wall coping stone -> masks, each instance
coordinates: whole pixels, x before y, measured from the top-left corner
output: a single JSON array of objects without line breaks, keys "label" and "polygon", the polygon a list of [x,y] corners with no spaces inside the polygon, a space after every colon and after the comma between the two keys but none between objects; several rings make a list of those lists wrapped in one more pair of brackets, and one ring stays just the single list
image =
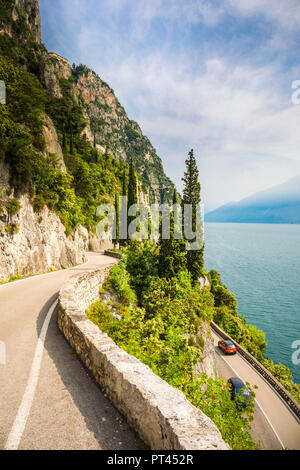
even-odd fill
[{"label": "wall coping stone", "polygon": [[211,419],[188,401],[182,392],[172,387],[152,372],[150,368],[118,347],[113,341],[85,316],[85,311],[87,307],[99,298],[99,288],[109,274],[113,264],[92,272],[75,276],[62,288],[59,295],[58,318],[59,328],[85,365],[92,373],[99,384],[106,392],[113,404],[126,418],[129,425],[139,434],[140,438],[154,450],[230,450],[229,446],[224,442],[219,431]]}]

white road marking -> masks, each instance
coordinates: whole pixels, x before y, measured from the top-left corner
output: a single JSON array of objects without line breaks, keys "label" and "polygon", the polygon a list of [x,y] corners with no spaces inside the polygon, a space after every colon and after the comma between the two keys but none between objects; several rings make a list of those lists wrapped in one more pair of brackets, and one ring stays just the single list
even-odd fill
[{"label": "white road marking", "polygon": [[[263,375],[259,373],[257,369],[249,362],[238,352],[238,356],[262,379],[271,390],[274,394],[275,393],[282,403],[288,409],[289,413],[291,413],[297,422],[300,424],[300,419],[295,413],[289,406],[282,396],[279,393],[269,382]],[[212,330],[214,335],[218,338],[222,338],[213,330]]]},{"label": "white road marking", "polygon": [[5,342],[1,341],[0,342],[0,365],[6,365],[6,346]]},{"label": "white road marking", "polygon": [[26,388],[24,393],[23,398],[14,422],[7,441],[3,450],[17,450],[19,446],[26,424],[30,411],[34,397],[40,370],[46,335],[52,315],[58,303],[57,299],[50,308],[45,319],[39,336],[31,369]]},{"label": "white road marking", "polygon": [[[276,431],[273,426],[270,420],[264,411],[262,407],[257,400],[256,398],[255,400],[258,406],[262,412],[264,416],[279,442],[283,449],[285,449],[285,447]],[[240,376],[235,370],[232,366],[225,358],[225,357],[217,352],[218,356],[221,357],[232,370],[234,374],[238,377],[240,377]]]}]

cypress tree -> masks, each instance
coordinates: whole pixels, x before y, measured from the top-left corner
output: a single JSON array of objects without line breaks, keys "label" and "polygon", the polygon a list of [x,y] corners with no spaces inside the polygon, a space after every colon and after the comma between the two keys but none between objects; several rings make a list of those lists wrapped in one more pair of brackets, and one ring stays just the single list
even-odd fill
[{"label": "cypress tree", "polygon": [[71,131],[70,136],[70,154],[73,155],[73,135]]},{"label": "cypress tree", "polygon": [[70,129],[69,127],[70,131],[70,154],[73,155],[73,128],[71,120],[70,122]]},{"label": "cypress tree", "polygon": [[65,126],[63,129],[63,133],[62,138],[63,136],[62,147],[63,151],[66,151],[66,141]]},{"label": "cypress tree", "polygon": [[[137,186],[137,179],[134,165],[133,158],[131,158],[129,169],[129,173],[128,194],[128,209],[129,211],[130,207],[138,203]],[[128,224],[128,229],[130,224],[135,218],[134,216],[127,216]]]},{"label": "cypress tree", "polygon": [[[192,205],[192,221],[191,225],[194,232],[196,231],[196,222],[197,206],[201,201],[201,186],[199,182],[199,172],[194,155],[194,151],[190,150],[188,159],[186,161],[186,171],[183,180],[184,184],[183,197],[183,205]],[[188,269],[191,274],[193,280],[197,281],[203,272],[204,260],[203,258],[204,248],[203,246],[198,250],[191,250],[187,252],[187,261]],[[194,240],[189,240],[189,242],[195,242],[195,238]]]},{"label": "cypress tree", "polygon": [[131,158],[129,169],[129,173],[128,194],[128,206],[130,207],[138,202],[137,191],[137,180],[133,159]]},{"label": "cypress tree", "polygon": [[[160,278],[167,278],[169,279],[177,276],[181,271],[185,271],[187,269],[185,249],[185,244],[183,239],[179,240],[175,239],[175,227],[174,212],[173,209],[170,213],[170,238],[166,240],[162,238],[162,234],[161,232],[159,246],[160,244],[159,261],[158,269]],[[178,204],[178,198],[176,189],[174,187],[173,201],[173,205]]]},{"label": "cypress tree", "polygon": [[[127,181],[126,172],[126,168],[124,168],[123,176],[122,181],[122,196],[125,197],[127,196]],[[121,203],[126,205],[126,207],[122,207],[122,215],[125,211],[126,213],[126,222],[127,220],[127,205],[123,200],[123,203]],[[124,246],[126,241],[123,238],[119,240],[120,247]]]},{"label": "cypress tree", "polygon": [[116,246],[119,242],[119,225],[120,221],[119,212],[119,196],[117,193],[115,196],[115,219],[116,231],[114,239],[113,237],[114,246]]},{"label": "cypress tree", "polygon": [[122,196],[127,196],[127,184],[126,173],[126,169],[124,169],[122,183]]}]

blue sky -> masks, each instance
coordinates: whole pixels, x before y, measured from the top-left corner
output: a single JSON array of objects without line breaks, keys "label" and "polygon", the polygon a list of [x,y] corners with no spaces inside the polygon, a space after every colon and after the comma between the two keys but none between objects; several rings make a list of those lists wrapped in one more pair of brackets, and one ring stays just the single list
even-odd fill
[{"label": "blue sky", "polygon": [[265,188],[282,182],[300,172],[300,107],[292,104],[292,82],[300,79],[300,0],[67,0],[40,0],[42,23],[42,38],[47,48],[66,56],[70,63],[84,63],[94,70],[111,86],[130,117],[139,123],[144,134],[148,136],[162,159],[166,172],[181,191],[181,179],[185,166],[185,159],[190,148],[194,148],[199,168],[204,202],[207,210],[230,201],[240,199]]}]

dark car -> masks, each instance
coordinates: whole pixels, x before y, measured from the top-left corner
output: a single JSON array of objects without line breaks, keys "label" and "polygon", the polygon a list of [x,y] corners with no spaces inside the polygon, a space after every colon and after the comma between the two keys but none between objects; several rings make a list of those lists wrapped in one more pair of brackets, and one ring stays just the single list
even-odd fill
[{"label": "dark car", "polygon": [[247,406],[251,399],[251,395],[249,391],[244,383],[240,378],[235,377],[228,379],[228,382],[231,394],[231,399],[235,401],[238,408],[238,409],[247,408]]},{"label": "dark car", "polygon": [[230,341],[229,340],[225,341],[226,340],[222,340],[218,342],[218,346],[224,353],[229,355],[230,354],[236,354],[237,352],[237,350],[234,344]]}]

